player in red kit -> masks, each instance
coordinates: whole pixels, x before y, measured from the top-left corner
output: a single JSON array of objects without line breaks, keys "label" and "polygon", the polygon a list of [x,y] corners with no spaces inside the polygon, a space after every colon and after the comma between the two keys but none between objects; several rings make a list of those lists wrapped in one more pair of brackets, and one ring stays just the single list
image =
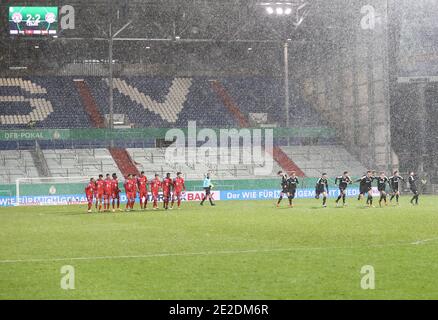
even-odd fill
[{"label": "player in red kit", "polygon": [[137,179],[138,191],[139,193],[140,209],[143,210],[147,209],[148,197],[148,192],[147,188],[148,180],[143,170],[140,175]]},{"label": "player in red kit", "polygon": [[136,187],[136,182],[132,174],[129,174],[127,179],[126,180],[124,185],[127,198],[127,203],[124,211],[128,211],[133,210],[133,206],[134,206],[137,188]]},{"label": "player in red kit", "polygon": [[138,190],[137,181],[137,176],[134,174],[132,174],[131,182],[132,186],[132,194],[131,199],[132,197],[131,206],[131,210],[134,210],[134,206]]},{"label": "player in red kit", "polygon": [[105,187],[105,181],[103,180],[103,176],[104,175],[100,174],[98,179],[96,182],[96,208],[98,205],[98,211],[101,212],[102,208],[102,204],[104,195]]},{"label": "player in red kit", "polygon": [[119,184],[118,179],[116,173],[113,173],[112,176],[111,184],[112,186],[112,211],[115,212],[115,205],[117,201],[117,208],[120,212],[121,211],[120,206],[120,194],[121,190],[119,188]]},{"label": "player in red kit", "polygon": [[110,174],[106,174],[106,177],[104,187],[104,211],[109,211],[110,209],[110,205],[112,194],[112,180],[110,176]]},{"label": "player in red kit", "polygon": [[170,176],[170,173],[167,173],[165,178],[164,178],[162,182],[163,198],[163,207],[166,211],[168,208],[169,202],[173,185],[173,181]]},{"label": "player in red kit", "polygon": [[95,203],[95,207],[96,211],[98,210],[98,206],[97,193],[97,182],[95,179],[95,186],[94,193]]},{"label": "player in red kit", "polygon": [[177,177],[175,178],[173,182],[173,186],[174,190],[170,209],[173,209],[175,199],[177,199],[177,206],[179,210],[180,208],[182,197],[182,193],[186,191],[185,182],[181,172],[177,172]]},{"label": "player in red kit", "polygon": [[125,179],[124,186],[127,200],[125,208],[125,211],[129,211],[130,210],[132,193],[132,187],[130,182],[132,178],[132,176],[130,173]]},{"label": "player in red kit", "polygon": [[159,191],[161,186],[161,182],[158,174],[155,174],[155,178],[151,181],[150,186],[151,184],[151,194],[153,202],[153,209],[156,210],[158,209],[157,203],[159,194]]},{"label": "player in red kit", "polygon": [[126,199],[127,203],[126,201],[125,211],[128,211],[128,208],[130,204],[129,201],[129,187],[128,182],[129,176],[125,176],[125,180],[123,184],[123,188],[124,187],[127,200]]},{"label": "player in red kit", "polygon": [[88,204],[88,213],[89,213],[93,212],[91,210],[93,203],[93,199],[95,194],[96,186],[95,179],[93,178],[91,178],[89,183],[86,187],[85,189],[85,193],[87,198]]}]

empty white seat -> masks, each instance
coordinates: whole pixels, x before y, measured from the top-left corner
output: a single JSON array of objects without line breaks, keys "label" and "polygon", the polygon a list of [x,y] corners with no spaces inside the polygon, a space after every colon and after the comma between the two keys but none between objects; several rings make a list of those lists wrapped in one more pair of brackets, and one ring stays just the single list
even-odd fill
[{"label": "empty white seat", "polygon": [[342,146],[285,146],[281,148],[302,171],[309,177],[317,177],[321,175],[321,173],[325,172],[332,177],[342,174],[343,171],[348,170],[352,176],[358,176],[363,174],[366,170],[364,166]]}]

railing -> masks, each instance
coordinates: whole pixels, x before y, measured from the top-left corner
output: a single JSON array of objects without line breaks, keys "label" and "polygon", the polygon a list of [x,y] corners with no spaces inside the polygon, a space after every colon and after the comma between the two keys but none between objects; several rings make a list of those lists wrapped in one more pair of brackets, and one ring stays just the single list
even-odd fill
[{"label": "railing", "polygon": [[[195,164],[193,163],[188,163],[185,165],[193,170],[195,170]],[[181,168],[180,171],[182,171]]]},{"label": "railing", "polygon": [[78,162],[79,167],[82,172],[84,172],[84,167],[93,167],[95,168],[101,172],[103,172],[103,161],[97,161],[95,162]]},{"label": "railing", "polygon": [[42,172],[45,177],[47,177],[51,175],[50,172],[46,159],[43,152],[42,151],[40,145],[38,141],[35,141],[35,151],[40,163]]},{"label": "railing", "polygon": [[7,157],[6,155],[2,155],[0,159],[3,166],[6,166],[6,162],[7,160],[11,160],[19,162],[20,164],[24,163],[24,159],[21,150],[17,150],[18,156],[19,157]]}]

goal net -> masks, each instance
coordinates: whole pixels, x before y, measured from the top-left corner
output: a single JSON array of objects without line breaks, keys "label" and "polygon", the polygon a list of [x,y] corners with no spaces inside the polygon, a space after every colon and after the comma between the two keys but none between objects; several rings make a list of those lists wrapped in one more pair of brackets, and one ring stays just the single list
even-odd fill
[{"label": "goal net", "polygon": [[20,178],[16,180],[15,206],[48,205],[67,205],[88,203],[84,192],[84,190],[90,179],[86,177],[45,177],[43,178]]}]

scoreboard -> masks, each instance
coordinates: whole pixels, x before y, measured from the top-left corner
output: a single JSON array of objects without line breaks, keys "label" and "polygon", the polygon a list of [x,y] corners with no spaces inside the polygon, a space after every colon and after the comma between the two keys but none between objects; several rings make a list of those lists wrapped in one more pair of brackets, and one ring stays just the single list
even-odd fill
[{"label": "scoreboard", "polygon": [[45,35],[49,35],[53,36],[57,35],[58,27],[58,7],[25,7],[9,7],[9,13],[8,17],[9,23],[9,31],[10,35],[21,35],[26,36],[39,35],[37,36]]}]

